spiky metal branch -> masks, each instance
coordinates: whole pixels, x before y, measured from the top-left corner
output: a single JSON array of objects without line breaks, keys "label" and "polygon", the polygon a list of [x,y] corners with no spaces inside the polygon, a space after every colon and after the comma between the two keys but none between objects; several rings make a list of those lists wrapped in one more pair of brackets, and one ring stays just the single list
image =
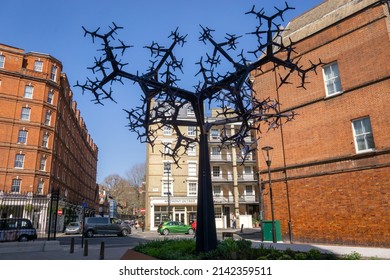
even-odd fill
[{"label": "spiky metal branch", "polygon": [[[177,142],[181,144],[175,146],[170,154],[177,163],[180,157],[179,149],[183,146],[187,148],[190,143],[198,140],[181,132],[181,126],[193,125],[201,129],[210,129],[213,124],[205,125],[199,121],[199,112],[196,121],[179,121],[179,111],[190,104],[193,106],[195,100],[206,101],[210,104],[217,103],[221,107],[218,116],[220,120],[214,124],[242,122],[242,129],[235,135],[228,136],[221,134],[222,144],[234,143],[244,150],[250,152],[255,148],[255,143],[247,143],[243,140],[248,138],[252,131],[259,131],[261,123],[268,123],[270,128],[276,128],[282,124],[281,119],[285,118],[288,121],[294,118],[294,112],[282,113],[278,112],[275,101],[269,100],[259,100],[253,95],[252,86],[247,79],[250,72],[270,62],[274,64],[274,68],[281,67],[289,70],[285,76],[279,75],[280,82],[279,86],[289,82],[290,75],[297,72],[301,79],[300,87],[305,87],[307,73],[317,68],[321,63],[311,63],[310,67],[305,69],[293,58],[294,48],[291,40],[287,46],[282,39],[283,28],[274,22],[278,17],[283,21],[283,16],[286,11],[293,9],[286,3],[283,9],[274,8],[278,11],[273,16],[266,16],[264,10],[256,11],[255,5],[247,14],[254,15],[258,20],[258,25],[254,31],[246,34],[256,36],[258,43],[257,49],[247,52],[254,55],[258,60],[252,64],[244,57],[243,50],[238,56],[238,60],[233,59],[228,51],[237,49],[238,39],[242,37],[234,34],[226,34],[225,41],[219,43],[214,40],[213,35],[214,30],[201,26],[200,41],[213,46],[213,52],[207,55],[205,60],[202,56],[198,62],[199,70],[197,74],[204,80],[195,86],[195,92],[177,87],[178,78],[177,71],[183,72],[183,60],[178,60],[174,54],[174,49],[177,45],[182,46],[186,43],[186,36],[179,35],[178,28],[169,35],[172,40],[171,45],[167,48],[155,42],[145,48],[149,49],[152,58],[150,67],[144,75],[134,74],[123,71],[124,64],[118,57],[131,47],[119,40],[119,46],[111,47],[111,40],[114,41],[118,30],[123,29],[114,23],[108,32],[103,35],[98,33],[99,29],[92,32],[84,28],[85,36],[89,35],[93,41],[99,39],[103,41],[103,56],[95,60],[95,64],[90,68],[94,74],[99,74],[101,78],[89,79],[82,85],[77,83],[83,90],[91,91],[94,95],[96,103],[102,103],[102,99],[110,99],[114,101],[111,88],[106,89],[106,85],[115,82],[122,82],[123,78],[129,79],[139,84],[143,92],[142,105],[126,111],[129,119],[129,129],[137,134],[141,142],[146,142],[154,145],[158,132],[166,126],[172,127],[179,137]],[[232,65],[235,71],[221,74],[217,70],[223,59]]]},{"label": "spiky metal branch", "polygon": [[[252,84],[247,80],[251,72],[266,64],[272,63],[275,68],[281,67],[287,69],[285,77],[280,75],[280,86],[289,82],[290,77],[294,72],[299,75],[301,82],[299,86],[303,87],[307,81],[307,73],[316,69],[321,63],[312,63],[305,69],[296,58],[293,42],[284,42],[282,36],[283,28],[276,23],[277,19],[283,20],[284,13],[292,8],[286,3],[283,9],[276,8],[277,12],[271,16],[266,16],[263,10],[257,11],[254,5],[246,14],[255,16],[259,23],[254,31],[245,35],[257,37],[258,46],[247,53],[254,55],[256,62],[250,63],[241,50],[236,59],[229,54],[236,50],[241,36],[233,34],[227,34],[222,42],[217,42],[213,36],[214,30],[201,26],[201,30],[199,40],[213,47],[213,51],[200,59],[197,64],[199,68],[197,75],[201,79],[192,91],[178,87],[178,72],[183,73],[183,60],[176,57],[174,51],[177,46],[184,47],[186,36],[181,35],[177,29],[170,34],[171,43],[169,47],[165,47],[154,41],[147,47],[151,54],[151,65],[145,74],[134,74],[124,71],[125,64],[119,59],[130,46],[119,40],[119,45],[114,47],[111,43],[121,28],[113,23],[108,33],[101,35],[98,29],[92,32],[85,29],[85,36],[90,36],[93,42],[98,39],[102,41],[102,57],[96,58],[94,65],[90,68],[98,77],[86,80],[84,84],[76,84],[84,91],[93,92],[95,102],[101,104],[104,98],[114,100],[111,88],[107,89],[114,82],[123,83],[123,79],[127,79],[139,85],[143,93],[140,106],[126,110],[129,122],[129,129],[137,134],[140,141],[154,145],[160,131],[166,127],[173,129],[178,138],[174,147],[166,146],[164,148],[178,166],[181,156],[193,142],[200,142],[200,166],[205,169],[203,173],[199,172],[198,211],[199,220],[213,217],[211,182],[211,175],[209,171],[207,134],[213,126],[226,126],[235,123],[240,123],[240,129],[232,135],[224,129],[221,134],[222,147],[235,144],[244,154],[244,158],[257,147],[257,141],[247,142],[255,132],[260,135],[260,126],[265,126],[271,129],[279,127],[283,120],[288,121],[294,119],[295,112],[278,112],[278,103],[270,99],[259,100],[253,91]],[[211,119],[205,118],[204,103],[219,105],[217,118]],[[180,119],[180,112],[189,106],[193,108],[195,119]],[[198,128],[196,136],[189,135],[181,128],[191,126]],[[231,65],[232,71],[218,72],[222,64]],[[216,235],[215,231],[198,235],[196,239],[207,238],[207,234]],[[214,239],[203,243],[215,245]],[[204,223],[200,222],[198,227],[203,227]],[[207,198],[203,196],[203,192],[207,192]],[[204,207],[211,210],[203,211]]]}]

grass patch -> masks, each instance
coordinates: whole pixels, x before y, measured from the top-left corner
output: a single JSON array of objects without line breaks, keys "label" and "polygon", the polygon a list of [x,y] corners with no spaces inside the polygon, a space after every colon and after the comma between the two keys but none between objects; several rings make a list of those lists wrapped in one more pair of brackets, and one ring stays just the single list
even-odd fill
[{"label": "grass patch", "polygon": [[196,253],[195,239],[168,239],[152,241],[136,246],[134,250],[154,257],[163,260],[324,260],[347,259],[359,259],[362,257],[358,254],[351,254],[346,256],[338,257],[334,254],[328,253],[321,253],[319,250],[313,249],[308,252],[304,252],[294,251],[290,249],[284,250],[277,250],[273,248],[266,248],[262,246],[257,248],[252,248],[252,244],[251,241],[245,240],[235,240],[232,238],[228,238],[218,242],[216,250],[211,251],[207,253]]}]

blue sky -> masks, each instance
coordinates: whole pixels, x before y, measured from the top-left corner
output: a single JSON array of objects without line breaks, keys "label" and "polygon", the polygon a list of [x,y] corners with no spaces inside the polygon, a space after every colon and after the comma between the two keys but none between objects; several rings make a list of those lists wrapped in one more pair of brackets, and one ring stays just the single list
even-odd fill
[{"label": "blue sky", "polygon": [[[155,41],[164,46],[169,46],[170,42],[168,35],[178,27],[181,34],[188,34],[186,44],[175,54],[183,59],[184,69],[179,86],[190,90],[197,83],[194,77],[197,71],[195,64],[208,50],[207,46],[198,41],[200,25],[216,30],[213,34],[216,41],[221,42],[226,33],[242,35],[255,30],[257,22],[253,16],[245,15],[254,4],[259,11],[262,7],[270,15],[275,12],[274,5],[282,9],[285,5],[285,1],[253,0],[200,0],[194,1],[176,0],[162,1],[114,0],[110,1],[96,0],[68,0],[64,1],[42,0],[1,0],[0,43],[20,48],[28,52],[33,51],[52,55],[63,63],[63,71],[67,74],[70,84],[75,85],[79,80],[82,84],[87,77],[93,77],[92,72],[86,68],[93,65],[94,58],[100,55],[95,51],[99,46],[96,41],[94,45],[90,38],[84,37],[83,26],[90,30],[95,30],[100,27],[102,32],[106,32],[113,21],[124,28],[116,37],[135,47],[127,51],[123,61],[130,64],[124,69],[131,73],[145,73],[149,65],[150,53],[143,47]],[[81,94],[80,88],[73,87],[74,97],[85,121],[89,132],[99,148],[98,175],[98,183],[102,182],[105,177],[111,174],[123,175],[135,164],[145,162],[146,146],[138,141],[135,134],[130,133],[127,128],[126,113],[121,109],[130,109],[139,101],[140,90],[129,81],[123,85],[114,87],[114,97],[118,103],[106,101],[104,106],[94,104],[90,93]],[[285,13],[285,26],[288,21],[321,3],[323,0],[291,0],[287,3],[295,9]],[[246,51],[255,49],[254,41],[245,36],[239,40],[238,49]],[[248,60],[255,59],[249,55]]]}]

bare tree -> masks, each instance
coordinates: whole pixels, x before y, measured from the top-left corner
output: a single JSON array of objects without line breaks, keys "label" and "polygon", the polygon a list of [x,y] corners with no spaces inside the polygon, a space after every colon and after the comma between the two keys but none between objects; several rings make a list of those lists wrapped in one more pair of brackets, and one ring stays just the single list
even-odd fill
[{"label": "bare tree", "polygon": [[145,172],[146,168],[145,163],[137,163],[132,166],[129,171],[126,172],[126,176],[130,183],[133,187],[138,188],[142,187],[142,183],[144,182],[145,178]]},{"label": "bare tree", "polygon": [[118,204],[118,214],[124,214],[131,215],[133,211],[133,208],[139,208],[140,203],[139,198],[138,190],[133,187],[128,180],[116,174],[114,174],[106,177],[103,182],[102,186],[105,187],[108,192],[109,197],[115,199]]},{"label": "bare tree", "polygon": [[[246,52],[255,57],[256,61],[252,63],[244,56],[244,50],[234,57],[230,53],[236,50],[240,36],[228,33],[219,44],[213,37],[214,30],[201,26],[201,34],[199,40],[212,46],[213,51],[198,61],[199,71],[197,75],[201,79],[192,91],[178,87],[178,73],[183,71],[183,60],[177,58],[174,52],[175,47],[186,44],[186,35],[181,35],[177,29],[168,36],[173,41],[169,47],[165,47],[155,42],[148,46],[152,57],[151,65],[145,74],[135,74],[124,71],[125,64],[119,58],[130,46],[119,40],[119,46],[113,46],[117,32],[122,28],[114,24],[106,34],[99,34],[99,29],[92,32],[85,29],[85,35],[102,42],[102,56],[95,60],[95,64],[90,69],[98,76],[83,83],[75,85],[93,93],[96,102],[101,104],[103,99],[114,99],[110,85],[115,82],[123,83],[124,78],[138,84],[143,93],[140,106],[127,110],[130,131],[136,132],[140,141],[154,145],[160,131],[166,126],[174,129],[178,138],[175,146],[169,147],[172,159],[178,166],[182,153],[194,142],[198,143],[200,152],[199,157],[197,222],[196,251],[207,252],[216,248],[217,243],[209,153],[208,148],[208,133],[213,126],[241,122],[241,129],[232,135],[223,132],[220,136],[223,145],[234,145],[248,154],[257,148],[257,141],[248,143],[246,141],[251,133],[261,134],[260,127],[277,128],[285,121],[294,119],[294,112],[280,112],[276,101],[268,99],[258,101],[248,78],[251,72],[267,64],[286,69],[286,75],[280,77],[280,85],[288,82],[291,75],[295,72],[301,79],[300,86],[304,87],[307,73],[317,68],[321,63],[311,63],[305,67],[298,60],[294,59],[294,46],[292,42],[283,42],[282,37],[283,28],[276,22],[283,19],[284,13],[292,8],[287,5],[282,9],[276,8],[275,14],[267,17],[263,10],[257,11],[255,5],[247,14],[257,17],[258,25],[253,31],[246,34],[257,38],[258,45],[254,49]],[[217,122],[210,122],[205,116],[205,104],[213,104],[220,108]],[[189,105],[193,108],[195,120],[179,120],[179,111],[184,107]],[[191,126],[197,127],[196,137],[192,137],[180,128]],[[221,64],[230,66],[219,71]]]}]

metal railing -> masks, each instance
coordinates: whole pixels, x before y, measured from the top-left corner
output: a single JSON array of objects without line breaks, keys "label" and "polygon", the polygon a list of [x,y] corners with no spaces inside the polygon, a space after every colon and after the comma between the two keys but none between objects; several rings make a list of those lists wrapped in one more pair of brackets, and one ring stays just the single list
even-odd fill
[{"label": "metal railing", "polygon": [[0,218],[25,218],[30,220],[33,226],[37,231],[37,237],[41,239],[46,238],[56,238],[56,232],[62,232],[64,227],[65,219],[62,211],[59,207],[60,201],[63,205],[63,201],[57,193],[46,195],[42,195],[34,194],[30,192],[26,193],[16,193],[0,191]]},{"label": "metal railing", "polygon": [[[218,203],[216,204],[223,203],[234,203],[234,196],[232,195],[224,196],[226,195],[214,195],[213,197],[214,203]],[[258,198],[254,195],[239,195],[239,202],[241,203],[245,203],[258,202]]]}]

